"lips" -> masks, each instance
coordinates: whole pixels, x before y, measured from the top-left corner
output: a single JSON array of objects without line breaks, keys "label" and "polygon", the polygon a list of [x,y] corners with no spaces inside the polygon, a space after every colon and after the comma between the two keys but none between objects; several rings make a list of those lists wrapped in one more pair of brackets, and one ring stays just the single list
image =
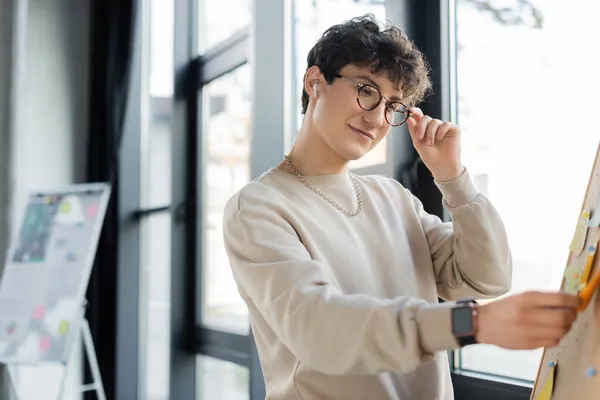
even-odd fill
[{"label": "lips", "polygon": [[375,138],[371,133],[364,131],[360,129],[358,129],[352,126],[349,127],[356,132],[365,136],[372,140],[375,140]]}]

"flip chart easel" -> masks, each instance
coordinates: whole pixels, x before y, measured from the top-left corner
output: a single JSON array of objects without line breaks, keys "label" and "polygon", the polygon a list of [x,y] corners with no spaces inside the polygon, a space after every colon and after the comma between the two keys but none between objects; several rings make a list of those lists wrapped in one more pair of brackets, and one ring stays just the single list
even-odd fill
[{"label": "flip chart easel", "polygon": [[99,400],[106,399],[89,325],[85,318],[86,302],[85,296],[110,195],[110,186],[104,183],[75,185],[58,190],[30,193],[19,229],[18,237],[11,243],[3,273],[0,279],[0,363],[6,364],[16,399],[21,400],[14,368],[25,366],[62,365],[64,372],[60,384],[59,399],[62,398],[68,364],[75,341],[81,337],[94,382],[81,387],[81,391],[96,391]]},{"label": "flip chart easel", "polygon": [[569,250],[569,256],[561,286],[561,291],[578,295],[586,300],[579,313],[571,329],[557,347],[544,349],[537,376],[531,395],[530,400],[576,400],[598,399],[600,391],[600,297],[595,283],[600,272],[600,206],[600,144],[599,146],[573,237]]}]

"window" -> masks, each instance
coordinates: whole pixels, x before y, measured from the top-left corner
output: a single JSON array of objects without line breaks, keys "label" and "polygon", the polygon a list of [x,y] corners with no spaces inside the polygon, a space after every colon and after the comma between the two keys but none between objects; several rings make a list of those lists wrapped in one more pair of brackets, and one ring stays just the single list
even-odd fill
[{"label": "window", "polygon": [[217,0],[198,0],[198,8],[199,16],[198,33],[199,53],[203,53],[208,49],[222,42],[230,37],[238,31],[246,27],[250,22],[252,11],[252,0],[231,0],[227,1]]},{"label": "window", "polygon": [[[310,1],[294,0],[293,50],[294,64],[294,89],[296,127],[297,131],[301,128],[303,116],[301,114],[301,97],[303,88],[304,76],[307,67],[306,60],[309,51],[325,31],[332,25],[343,22],[357,16],[369,13],[373,14],[378,20],[384,21],[386,17],[384,0],[318,0]],[[351,163],[350,168],[357,169],[386,163],[387,157],[387,136],[378,146],[361,159]]]},{"label": "window", "polygon": [[[485,191],[504,219],[514,258],[513,293],[530,289],[559,289],[570,242],[586,188],[598,141],[598,131],[590,126],[588,116],[595,115],[597,104],[596,94],[600,89],[600,60],[592,49],[597,48],[595,39],[588,33],[600,9],[600,4],[583,0],[574,0],[570,2],[514,2],[513,6],[484,8],[478,2],[459,0],[456,4],[456,22],[457,120],[463,129],[463,147],[464,161],[474,175],[476,184]],[[460,368],[532,381],[536,377],[541,351],[505,351],[499,348],[477,345],[460,351]]]},{"label": "window", "polygon": [[198,400],[210,400],[214,399],[235,400],[249,400],[249,373],[248,369],[226,361],[204,356],[197,356],[198,383]]},{"label": "window", "polygon": [[140,290],[141,338],[140,352],[141,392],[150,400],[167,400],[169,395],[170,319],[171,247],[171,216],[169,209],[171,198],[171,111],[173,88],[173,0],[149,0],[147,4],[148,16],[143,43],[144,55],[142,65],[142,118],[140,138],[141,157],[140,208],[146,212],[140,220]]},{"label": "window", "polygon": [[204,250],[203,325],[222,328],[244,334],[249,332],[248,312],[245,304],[238,293],[224,246],[222,224],[224,207],[228,199],[250,181],[250,137],[251,127],[250,66],[246,64],[206,84],[203,89],[203,128],[205,148],[205,180],[206,196],[203,204],[205,239]]},{"label": "window", "polygon": [[169,398],[169,370],[170,344],[170,242],[171,219],[170,214],[165,212],[147,216],[141,222],[142,235],[141,258],[142,275],[146,293],[143,305],[145,312],[141,319],[146,321],[145,333],[147,338],[143,342],[142,355],[145,359],[145,363],[140,363],[145,370],[147,399],[156,400],[164,400]]}]

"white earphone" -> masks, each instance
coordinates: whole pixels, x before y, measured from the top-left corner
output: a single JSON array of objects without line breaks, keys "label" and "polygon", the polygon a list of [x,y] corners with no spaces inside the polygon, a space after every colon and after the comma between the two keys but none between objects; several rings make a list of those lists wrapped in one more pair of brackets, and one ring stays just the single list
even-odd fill
[{"label": "white earphone", "polygon": [[317,84],[316,82],[313,86],[313,95],[316,96],[317,94]]}]

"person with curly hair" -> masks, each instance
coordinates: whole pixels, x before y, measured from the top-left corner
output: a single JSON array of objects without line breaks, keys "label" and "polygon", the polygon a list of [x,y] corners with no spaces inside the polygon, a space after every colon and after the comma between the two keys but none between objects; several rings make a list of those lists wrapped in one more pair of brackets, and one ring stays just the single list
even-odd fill
[{"label": "person with curly hair", "polygon": [[[368,14],[328,28],[308,54],[302,97],[303,124],[292,148],[283,160],[237,192],[226,205],[223,223],[225,245],[239,293],[246,302],[264,376],[267,399],[412,400],[448,400],[454,397],[446,351],[479,342],[514,350],[555,346],[576,318],[577,297],[563,293],[528,291],[480,304],[475,300],[505,296],[512,286],[512,257],[501,217],[489,200],[475,189],[466,167],[461,163],[460,140],[461,130],[456,124],[427,116],[417,107],[431,88],[428,64],[420,51],[398,27],[381,24]],[[396,180],[382,176],[359,176],[349,172],[348,164],[365,156],[387,136],[392,126],[407,124],[412,143],[443,195],[443,204],[453,218],[449,223],[425,211],[420,201]]]}]

